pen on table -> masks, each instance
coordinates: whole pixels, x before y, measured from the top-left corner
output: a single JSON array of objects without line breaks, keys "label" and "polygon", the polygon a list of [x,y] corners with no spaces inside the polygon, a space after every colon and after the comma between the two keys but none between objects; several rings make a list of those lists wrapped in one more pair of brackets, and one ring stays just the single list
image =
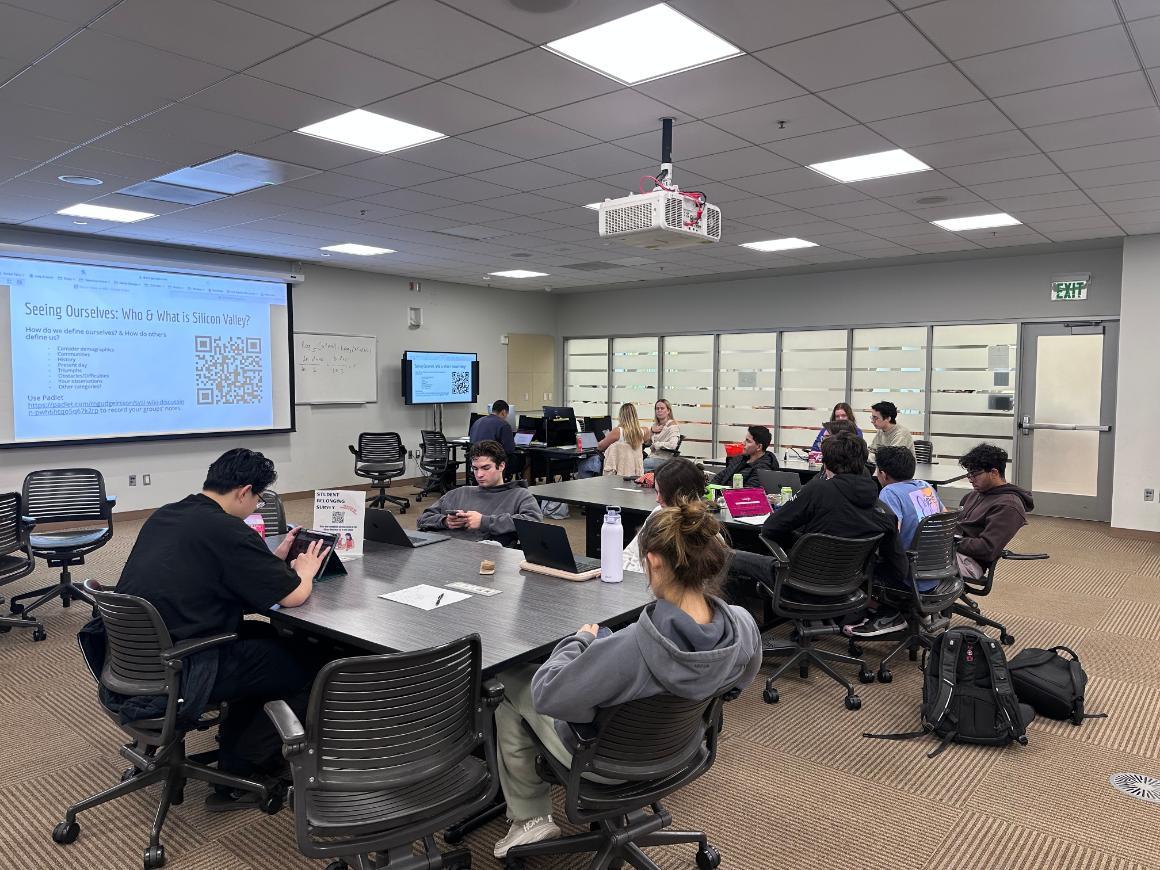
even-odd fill
[{"label": "pen on table", "polygon": [[444,593],[440,593],[437,597],[434,606],[438,607],[440,604],[444,595]]}]

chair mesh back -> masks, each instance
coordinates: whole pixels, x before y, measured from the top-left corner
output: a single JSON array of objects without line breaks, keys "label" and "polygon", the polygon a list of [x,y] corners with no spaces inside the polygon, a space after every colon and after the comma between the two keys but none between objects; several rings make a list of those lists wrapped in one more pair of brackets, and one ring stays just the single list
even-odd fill
[{"label": "chair mesh back", "polygon": [[283,504],[279,494],[272,490],[264,490],[260,497],[264,504],[259,512],[263,519],[267,536],[279,534],[284,534],[288,531]]},{"label": "chair mesh back", "polygon": [[829,597],[836,597],[852,593],[865,585],[868,563],[876,549],[882,535],[861,539],[849,539],[815,533],[810,533],[803,536],[792,549],[789,556],[786,584],[801,591]]},{"label": "chair mesh back", "polygon": [[433,430],[421,430],[422,446],[422,454],[421,467],[428,471],[445,469],[450,459],[450,447],[441,431]]},{"label": "chair mesh back", "polygon": [[20,528],[22,499],[19,493],[11,492],[0,494],[0,556],[6,555],[13,552],[23,544]]},{"label": "chair mesh back", "polygon": [[98,470],[84,468],[34,471],[24,479],[23,496],[26,512],[40,523],[104,520],[108,518],[103,478]]},{"label": "chair mesh back", "polygon": [[913,563],[914,580],[941,580],[955,576],[957,569],[955,558],[955,535],[958,511],[950,511],[924,517],[917,528],[909,549],[916,553]]},{"label": "chair mesh back", "polygon": [[[643,778],[633,776],[633,768],[650,768],[647,778],[658,779],[684,768],[703,742],[705,735],[705,712],[715,699],[696,701],[668,695],[660,695],[634,701],[603,711],[597,721],[602,726],[593,761],[593,772],[626,779]],[[656,766],[663,763],[668,765],[666,771],[658,774]]]},{"label": "chair mesh back", "polygon": [[307,732],[317,755],[319,787],[330,791],[415,783],[462,760],[478,742],[475,713],[480,703],[481,646],[477,634],[442,646],[417,652],[344,659],[328,664],[317,677],[311,696]]},{"label": "chair mesh back", "polygon": [[404,463],[406,458],[405,450],[399,434],[394,432],[378,433],[372,433],[364,432],[359,435],[358,450],[358,462],[382,464],[389,463]]},{"label": "chair mesh back", "polygon": [[172,646],[170,635],[156,609],[141,597],[99,590],[87,581],[84,588],[93,598],[107,635],[107,652],[105,665],[100,678],[102,685],[114,692],[127,695],[149,695],[166,693],[168,687],[165,666],[160,654]]},{"label": "chair mesh back", "polygon": [[919,463],[931,463],[933,460],[933,445],[931,441],[927,440],[914,440],[913,443],[915,459]]}]

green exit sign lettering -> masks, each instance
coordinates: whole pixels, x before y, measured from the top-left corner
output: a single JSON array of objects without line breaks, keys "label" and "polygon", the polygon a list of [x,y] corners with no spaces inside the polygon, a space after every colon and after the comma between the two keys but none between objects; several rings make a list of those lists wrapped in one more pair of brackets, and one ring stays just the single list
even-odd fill
[{"label": "green exit sign lettering", "polygon": [[1087,298],[1088,290],[1090,283],[1090,274],[1061,276],[1051,279],[1051,300],[1056,301],[1066,301],[1083,300]]}]

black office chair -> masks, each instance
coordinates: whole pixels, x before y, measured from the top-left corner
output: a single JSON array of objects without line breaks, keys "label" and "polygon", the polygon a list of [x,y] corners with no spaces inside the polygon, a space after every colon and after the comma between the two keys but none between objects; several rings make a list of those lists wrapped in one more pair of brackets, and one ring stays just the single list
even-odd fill
[{"label": "black office chair", "polygon": [[[69,567],[84,564],[84,556],[102,547],[112,538],[114,497],[106,495],[103,477],[98,470],[84,468],[38,470],[26,476],[23,486],[24,511],[39,525],[50,523],[104,523],[101,527],[47,531],[30,535],[30,542],[34,556],[44,559],[50,568],[61,568],[60,580],[54,585],[13,596],[9,610],[14,614],[29,614],[55,597],[59,597],[63,606],[68,608],[74,600],[83,600],[91,604],[86,594],[72,583]],[[30,605],[21,603],[30,599],[36,599]]]},{"label": "black office chair", "polygon": [[369,479],[371,488],[378,488],[378,494],[367,498],[369,507],[386,508],[387,502],[391,502],[400,508],[400,513],[405,513],[411,502],[406,497],[390,495],[386,492],[391,480],[406,475],[407,452],[398,433],[393,432],[377,433],[364,432],[359,435],[357,450],[352,444],[347,447],[355,458],[354,474]]},{"label": "black office chair", "polygon": [[869,601],[872,581],[870,565],[882,535],[860,539],[850,539],[810,532],[800,538],[787,556],[775,542],[763,535],[761,539],[773,555],[771,584],[758,583],[759,590],[768,597],[773,614],[794,622],[793,643],[764,646],[762,655],[788,657],[768,678],[763,696],[766,703],[777,703],[780,692],[772,685],[789,668],[798,663],[801,678],[807,678],[810,664],[815,664],[846,689],[845,706],[850,710],[858,710],[862,703],[850,684],[831,667],[828,662],[841,662],[860,666],[859,680],[864,683],[874,682],[875,677],[861,658],[818,649],[814,646],[817,637],[841,634],[840,621],[844,616],[863,609]]},{"label": "black office chair", "polygon": [[607,434],[613,427],[612,421],[610,416],[607,415],[603,416],[587,416],[583,418],[583,428],[585,432],[590,432],[597,435],[598,439]]},{"label": "black office chair", "polygon": [[272,490],[264,490],[259,497],[263,504],[258,512],[263,518],[266,536],[285,534],[289,531],[282,500],[279,494]]},{"label": "black office chair", "polygon": [[928,440],[916,439],[913,441],[914,455],[917,463],[924,463],[928,464],[933,462],[933,443]]},{"label": "black office chair", "polygon": [[62,845],[74,842],[81,832],[77,814],[159,782],[163,784],[143,863],[145,870],[162,867],[166,862],[165,850],[158,840],[170,807],[183,803],[186,780],[192,779],[258,794],[262,810],[273,815],[282,807],[282,797],[263,784],[219,771],[202,762],[212,760],[215,753],[187,757],[185,739],[187,732],[208,730],[220,723],[221,713],[212,707],[192,724],[181,715],[183,663],[192,655],[227,644],[238,637],[235,633],[174,643],[157,610],[144,598],[113,592],[88,579],[83,588],[93,600],[106,633],[104,656],[97,650],[88,662],[104,691],[116,697],[162,696],[166,699],[163,716],[122,723],[120,713],[101,705],[101,709],[132,739],[119,752],[134,765],[123,773],[120,783],[69,807],[62,822],[52,830],[52,840]]},{"label": "black office chair", "polygon": [[[36,568],[29,538],[35,523],[32,519],[23,515],[21,494],[14,492],[0,494],[0,587],[30,574]],[[6,633],[16,627],[33,629],[33,641],[44,640],[47,636],[42,624],[30,617],[0,617],[0,633]],[[0,605],[5,600],[0,597]]]},{"label": "black office chair", "polygon": [[797,471],[763,469],[757,469],[757,474],[764,490],[768,493],[776,493],[788,485],[795,494],[802,488],[801,477]]},{"label": "black office chair", "polygon": [[[907,650],[911,660],[916,660],[918,649],[930,650],[935,637],[950,624],[948,613],[963,592],[963,582],[958,573],[956,559],[955,530],[958,519],[958,511],[949,511],[928,516],[920,521],[907,554],[909,566],[908,589],[880,585],[875,591],[880,601],[905,613],[907,618],[905,634],[890,652],[881,659],[877,673],[878,680],[883,683],[890,683],[893,678],[887,664],[903,650]],[[915,583],[934,580],[938,584],[928,592],[920,592]],[[852,656],[862,656],[862,647],[852,638],[848,647]],[[880,638],[859,639],[876,640]]]},{"label": "black office chair", "polygon": [[437,430],[421,430],[422,450],[419,465],[420,469],[427,474],[427,479],[423,488],[415,497],[416,502],[421,501],[422,497],[432,492],[443,494],[448,491],[447,477],[449,473],[454,477],[459,463],[451,461],[451,449],[442,432]]},{"label": "black office chair", "polygon": [[[721,859],[703,832],[668,830],[673,818],[660,801],[704,774],[714,763],[720,726],[721,696],[702,701],[659,695],[600,710],[593,724],[570,725],[577,745],[570,765],[563,764],[542,745],[528,724],[523,723],[538,747],[537,770],[545,780],[564,785],[566,815],[573,824],[592,824],[593,831],[510,849],[507,855],[508,867],[521,866],[524,859],[535,856],[595,853],[588,870],[622,867],[625,862],[640,870],[662,870],[643,851],[644,847],[697,843],[696,863],[699,870],[713,870]],[[619,782],[607,784],[591,781],[588,773]]]},{"label": "black office chair", "polygon": [[[493,732],[494,710],[502,698],[502,687],[494,683],[481,689],[481,641],[476,634],[436,647],[414,652],[332,660],[320,671],[311,693],[306,724],[302,724],[284,701],[269,702],[264,707],[281,736],[293,776],[297,848],[310,859],[335,859],[326,870],[389,868],[393,870],[427,870],[431,868],[471,868],[468,850],[440,853],[432,834],[492,804],[499,788]],[[419,855],[411,853],[416,840],[424,843]],[[472,756],[478,747],[485,760]]]},{"label": "black office chair", "polygon": [[[1000,640],[1003,645],[1012,645],[1015,639],[1001,623],[984,615],[979,604],[971,596],[986,597],[990,592],[994,582],[995,571],[999,560],[987,566],[982,577],[978,579],[962,578],[964,589],[957,602],[951,608],[952,612],[965,617],[978,625],[996,628],[1000,633]],[[1000,552],[1000,560],[1024,561],[1049,559],[1049,555],[1044,553],[1030,554],[1021,554],[1005,549]]]}]

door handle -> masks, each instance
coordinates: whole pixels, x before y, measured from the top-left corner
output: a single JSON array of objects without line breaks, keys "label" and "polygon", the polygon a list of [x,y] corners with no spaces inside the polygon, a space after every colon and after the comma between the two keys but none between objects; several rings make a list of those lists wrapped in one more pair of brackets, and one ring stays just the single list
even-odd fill
[{"label": "door handle", "polygon": [[1095,425],[1073,424],[1045,423],[1035,423],[1031,422],[1029,417],[1023,417],[1019,428],[1026,434],[1035,429],[1062,431],[1087,431],[1110,432],[1112,428],[1111,425]]}]

